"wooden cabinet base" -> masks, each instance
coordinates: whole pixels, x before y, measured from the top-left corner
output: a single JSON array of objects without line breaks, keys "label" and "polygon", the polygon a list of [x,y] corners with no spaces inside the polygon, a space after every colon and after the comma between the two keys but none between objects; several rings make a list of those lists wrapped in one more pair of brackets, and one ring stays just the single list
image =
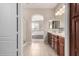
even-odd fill
[{"label": "wooden cabinet base", "polygon": [[49,33],[48,34],[48,44],[56,51],[59,56],[64,56],[64,37],[63,37]]}]

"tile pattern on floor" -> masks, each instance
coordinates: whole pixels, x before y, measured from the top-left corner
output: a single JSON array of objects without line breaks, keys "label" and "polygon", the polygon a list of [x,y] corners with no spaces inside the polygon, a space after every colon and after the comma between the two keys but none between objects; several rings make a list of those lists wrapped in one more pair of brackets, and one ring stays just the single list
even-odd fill
[{"label": "tile pattern on floor", "polygon": [[47,44],[46,44],[42,41],[32,41],[32,43],[24,47],[23,52],[25,57],[26,56],[57,56],[56,52]]}]

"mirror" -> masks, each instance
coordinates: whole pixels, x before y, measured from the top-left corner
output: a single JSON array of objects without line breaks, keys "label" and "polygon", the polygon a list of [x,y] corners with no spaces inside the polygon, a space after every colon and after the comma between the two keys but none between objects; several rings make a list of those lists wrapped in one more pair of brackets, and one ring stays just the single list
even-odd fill
[{"label": "mirror", "polygon": [[60,21],[52,21],[52,29],[59,29],[60,27]]}]

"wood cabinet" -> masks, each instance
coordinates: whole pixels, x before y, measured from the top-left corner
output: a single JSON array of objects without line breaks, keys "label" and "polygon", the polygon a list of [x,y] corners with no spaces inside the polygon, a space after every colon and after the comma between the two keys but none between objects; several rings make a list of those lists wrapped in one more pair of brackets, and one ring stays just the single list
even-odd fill
[{"label": "wood cabinet", "polygon": [[50,33],[48,33],[48,42],[51,47],[52,45],[52,34]]},{"label": "wood cabinet", "polygon": [[52,48],[55,49],[55,35],[52,34]]},{"label": "wood cabinet", "polygon": [[[56,34],[54,38],[55,42],[54,40],[55,44],[55,51],[57,51],[58,43],[58,38]],[[53,42],[52,41],[52,43],[53,43]]]},{"label": "wood cabinet", "polygon": [[48,33],[48,43],[50,46],[51,47],[56,51],[59,56],[64,56],[64,37],[62,37],[57,35],[51,34],[53,33]]},{"label": "wood cabinet", "polygon": [[60,56],[64,56],[64,37],[59,36],[59,54]]}]

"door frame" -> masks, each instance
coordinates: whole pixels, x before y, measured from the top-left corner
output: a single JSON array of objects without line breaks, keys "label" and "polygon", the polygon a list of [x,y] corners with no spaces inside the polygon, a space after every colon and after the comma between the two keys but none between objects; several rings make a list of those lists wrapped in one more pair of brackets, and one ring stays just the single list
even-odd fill
[{"label": "door frame", "polygon": [[[69,34],[69,35],[69,40],[70,42],[71,40],[71,34]],[[69,55],[71,56],[71,50],[70,52],[71,49],[70,47],[69,51]],[[71,29],[70,25],[72,24],[69,24],[69,32]],[[71,22],[71,18],[69,18],[69,22]],[[71,42],[69,44],[69,45],[71,48]],[[70,5],[69,3],[69,7],[72,7]],[[69,11],[69,17],[70,15],[71,17],[70,13]],[[72,10],[68,10],[70,11]]]},{"label": "door frame", "polygon": [[23,56],[23,52],[22,47],[23,42],[21,41],[23,41],[22,38],[21,27],[22,29],[21,22],[22,16],[21,11],[22,7],[21,9],[21,3],[17,3],[18,5],[18,56]]},{"label": "door frame", "polygon": [[[69,32],[69,24],[70,26],[69,22],[70,18],[69,20],[69,3],[64,3],[66,7],[65,6],[66,10],[65,8],[65,15],[64,20],[65,30],[64,28],[65,32],[65,49],[64,47],[65,56],[69,56],[70,55],[70,51],[68,50],[70,50],[69,46],[70,46],[69,42],[70,44],[69,40],[70,42],[69,35],[70,37]],[[22,34],[21,31],[22,26],[20,25],[22,25],[21,20],[22,22],[22,13],[21,15],[22,11],[22,8],[21,3],[18,3],[18,54],[19,56],[23,56],[23,48],[22,50],[23,40],[21,34]]]},{"label": "door frame", "polygon": [[70,43],[69,45],[70,41],[69,36],[70,36],[69,27],[70,26],[69,22],[70,18],[69,20],[70,16],[69,18],[69,10],[70,6],[69,8],[69,3],[65,3],[65,15],[64,19],[65,17],[64,21],[65,29],[64,28],[65,32],[65,45],[63,46],[65,46],[64,50],[65,54],[65,56],[69,56],[70,52],[69,49],[70,51]]}]

